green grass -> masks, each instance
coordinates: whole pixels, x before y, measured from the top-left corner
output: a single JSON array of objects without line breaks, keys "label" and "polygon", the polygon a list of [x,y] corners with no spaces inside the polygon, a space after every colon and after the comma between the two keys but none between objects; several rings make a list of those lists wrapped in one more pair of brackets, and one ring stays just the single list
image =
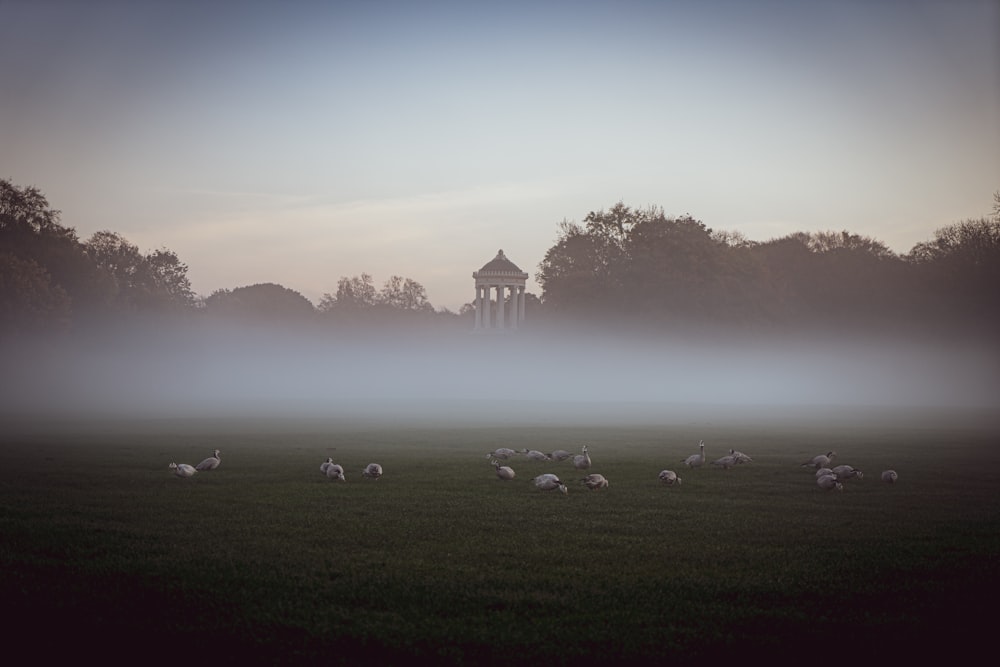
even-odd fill
[{"label": "green grass", "polygon": [[[690,663],[738,655],[761,655],[778,662],[806,660],[833,641],[850,641],[852,655],[887,658],[950,651],[945,629],[960,625],[972,638],[985,631],[1000,578],[1000,451],[996,426],[871,419],[845,425],[756,421],[740,424],[434,426],[351,423],[162,421],[8,428],[0,438],[0,597],[10,636],[49,637],[50,650],[73,652],[79,641],[96,641],[110,657],[139,645],[152,660],[179,644],[194,656],[224,655],[260,663],[410,663],[421,657],[439,664],[568,664],[582,661]],[[591,493],[574,480],[567,496],[535,491],[529,480],[544,471],[579,480],[570,465],[515,460],[516,481],[497,481],[484,453],[498,446],[577,450],[587,442],[597,471],[609,477],[610,489]],[[830,449],[867,474],[840,493],[822,492],[799,462]],[[752,465],[730,470],[685,470],[679,460],[693,452],[704,437],[710,460],[735,447],[755,457]],[[186,480],[172,477],[167,463],[196,463],[216,447],[222,451],[222,467]],[[346,467],[347,483],[329,482],[317,469],[328,455]],[[673,468],[684,478],[681,487],[666,488],[656,478],[662,468]],[[362,480],[359,470],[373,460],[385,467],[383,480]],[[894,487],[880,482],[877,473],[892,466],[901,476]]]}]

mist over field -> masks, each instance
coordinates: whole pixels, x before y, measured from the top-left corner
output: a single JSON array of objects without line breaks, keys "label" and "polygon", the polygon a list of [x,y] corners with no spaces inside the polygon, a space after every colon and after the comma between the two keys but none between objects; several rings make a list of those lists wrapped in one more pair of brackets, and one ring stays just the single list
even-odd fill
[{"label": "mist over field", "polygon": [[637,335],[524,331],[515,335],[380,335],[343,337],[268,329],[182,327],[164,331],[149,329],[61,339],[8,340],[0,349],[4,377],[0,394],[4,414],[35,417],[96,417],[265,416],[315,417],[368,416],[378,419],[420,416],[437,420],[478,420],[502,424],[527,419],[633,419],[661,415],[673,406],[725,407],[716,414],[744,410],[784,414],[800,408],[825,406],[987,408],[1000,406],[1000,352],[994,344],[966,340],[940,341],[841,336],[768,339],[762,337],[654,338]]}]

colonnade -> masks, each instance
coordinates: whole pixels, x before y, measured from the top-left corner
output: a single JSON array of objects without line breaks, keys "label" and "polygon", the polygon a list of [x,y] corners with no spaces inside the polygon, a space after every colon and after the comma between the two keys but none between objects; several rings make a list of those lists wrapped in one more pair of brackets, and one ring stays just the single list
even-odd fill
[{"label": "colonnade", "polygon": [[[506,257],[501,248],[494,259],[472,274],[475,281],[476,291],[475,304],[475,331],[500,331],[517,329],[525,319],[526,281],[530,277]],[[491,298],[494,291],[496,295],[495,301]]]},{"label": "colonnade", "polygon": [[[490,284],[476,284],[475,311],[475,330],[496,329],[517,329],[524,320],[525,314],[525,285]],[[494,289],[496,293],[495,304],[491,303]],[[509,292],[509,299],[505,296]]]}]

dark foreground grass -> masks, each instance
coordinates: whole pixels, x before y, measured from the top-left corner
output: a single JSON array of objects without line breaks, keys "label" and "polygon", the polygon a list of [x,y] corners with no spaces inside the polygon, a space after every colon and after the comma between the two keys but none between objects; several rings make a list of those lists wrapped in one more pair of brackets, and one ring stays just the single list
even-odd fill
[{"label": "dark foreground grass", "polygon": [[[701,424],[595,427],[545,425],[500,427],[184,421],[7,428],[0,449],[0,598],[8,636],[37,641],[49,657],[99,646],[106,660],[173,663],[180,653],[197,662],[219,656],[257,663],[407,664],[420,660],[441,664],[695,663],[734,657],[785,663],[962,656],[988,639],[1000,582],[1000,453],[995,425],[916,425],[894,420],[842,426],[806,423]],[[519,475],[513,483],[496,480],[484,454],[497,446],[576,449],[588,443],[594,468],[611,479],[610,489],[592,494],[575,481],[568,496],[535,491],[529,480],[543,471],[579,480],[569,464],[511,463]],[[867,474],[838,493],[823,493],[799,462],[829,449]],[[755,457],[753,465],[732,470],[684,470],[679,460],[696,450],[697,438],[705,438],[709,459],[735,447]],[[215,448],[223,450],[221,468],[186,480],[171,476],[167,463],[197,462]],[[348,483],[329,483],[317,470],[327,455],[347,468]],[[668,466],[683,476],[681,487],[663,487],[656,474]],[[372,460],[385,466],[383,480],[362,480],[359,470]],[[901,476],[895,487],[879,482],[877,473],[892,466]]]}]

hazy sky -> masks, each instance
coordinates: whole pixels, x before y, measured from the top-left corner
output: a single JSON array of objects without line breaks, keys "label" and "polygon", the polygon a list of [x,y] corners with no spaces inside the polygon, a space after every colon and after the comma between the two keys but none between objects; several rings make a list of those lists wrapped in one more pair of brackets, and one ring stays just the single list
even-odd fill
[{"label": "hazy sky", "polygon": [[1000,184],[1000,4],[997,0],[602,2],[187,2],[0,0],[0,177],[40,188],[82,239],[103,228],[119,232],[146,251],[166,246],[186,261],[196,293],[271,281],[299,291],[316,303],[342,277],[370,273],[378,286],[395,273],[421,282],[434,306],[456,310],[475,296],[471,274],[502,249],[533,278],[563,219],[576,220],[621,200],[634,207],[662,206],[669,216],[689,213],[715,229],[733,229],[759,241],[798,231],[846,229],[878,238],[900,253],[931,237],[935,228],[988,213]]}]

